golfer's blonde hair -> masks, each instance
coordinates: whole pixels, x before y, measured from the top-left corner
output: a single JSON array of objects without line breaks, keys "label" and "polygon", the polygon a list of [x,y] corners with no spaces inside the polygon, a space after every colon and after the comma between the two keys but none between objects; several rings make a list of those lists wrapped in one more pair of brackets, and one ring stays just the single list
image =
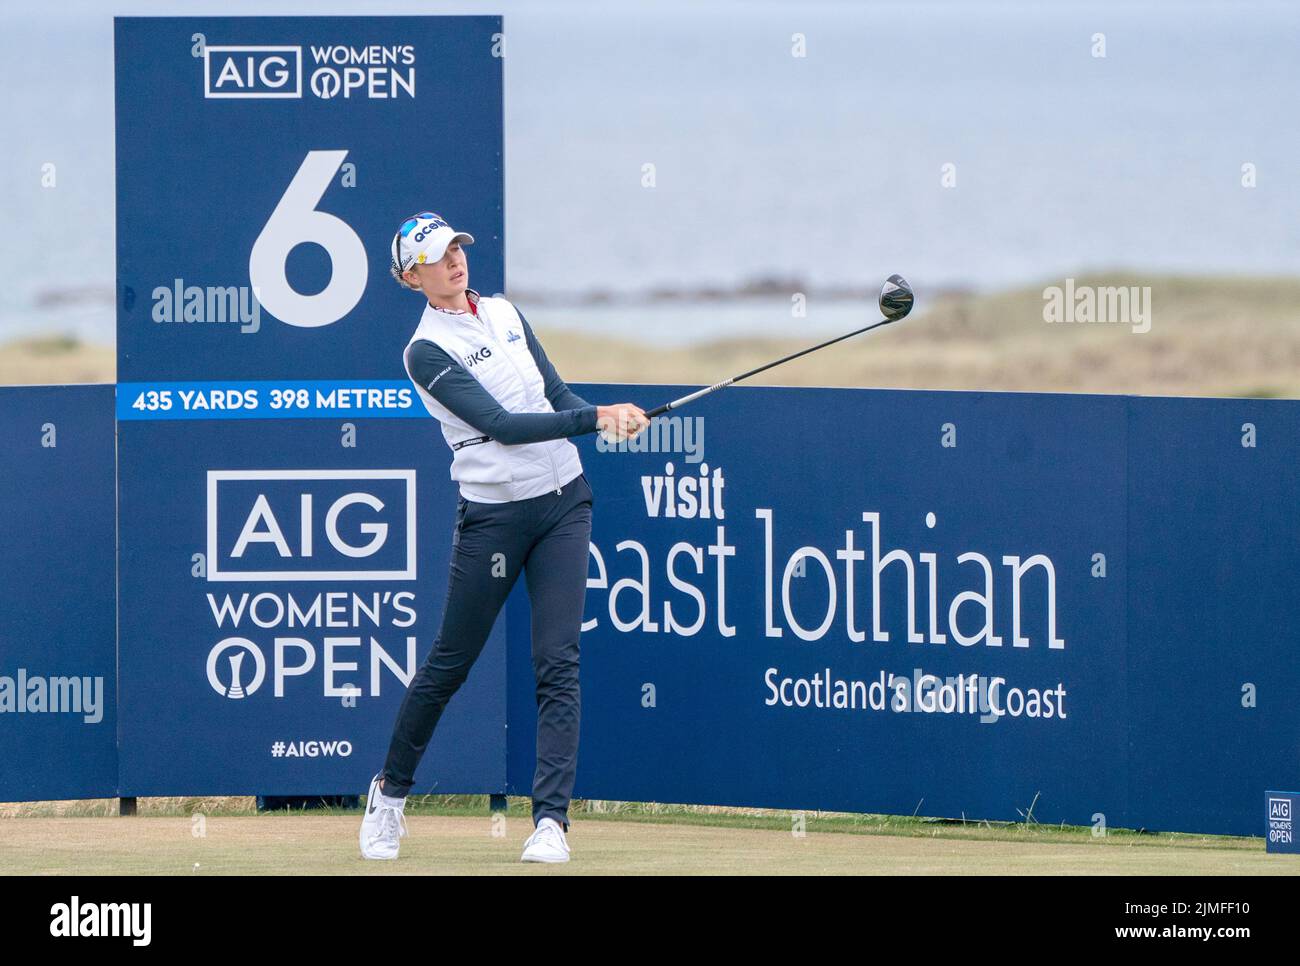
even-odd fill
[{"label": "golfer's blonde hair", "polygon": [[413,264],[405,273],[401,271],[394,266],[393,276],[399,285],[406,290],[418,292],[422,290],[421,285],[417,282],[412,283],[406,276],[407,274],[415,271],[416,265]]}]

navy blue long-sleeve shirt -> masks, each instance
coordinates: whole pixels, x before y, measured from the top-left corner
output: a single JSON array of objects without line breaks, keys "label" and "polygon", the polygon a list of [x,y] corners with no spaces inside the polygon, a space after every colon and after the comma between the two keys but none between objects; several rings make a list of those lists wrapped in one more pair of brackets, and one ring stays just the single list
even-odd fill
[{"label": "navy blue long-sleeve shirt", "polygon": [[418,339],[406,349],[405,362],[409,375],[439,402],[459,418],[480,432],[505,445],[515,445],[580,435],[596,431],[597,408],[573,392],[561,378],[548,358],[526,319],[520,314],[528,346],[545,384],[545,396],[557,412],[551,413],[514,413],[505,409],[490,392],[451,355],[431,341]]}]

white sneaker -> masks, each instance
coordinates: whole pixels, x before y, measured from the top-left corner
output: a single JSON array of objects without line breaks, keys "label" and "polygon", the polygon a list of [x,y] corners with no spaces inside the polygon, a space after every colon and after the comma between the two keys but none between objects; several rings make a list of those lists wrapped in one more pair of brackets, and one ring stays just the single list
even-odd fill
[{"label": "white sneaker", "polygon": [[527,840],[520,861],[556,863],[570,861],[570,851],[562,826],[553,818],[545,817],[538,824],[534,832]]},{"label": "white sneaker", "polygon": [[361,854],[365,859],[395,859],[398,855],[401,837],[407,834],[404,812],[405,798],[389,798],[380,792],[381,775],[375,775],[370,785],[359,838]]}]

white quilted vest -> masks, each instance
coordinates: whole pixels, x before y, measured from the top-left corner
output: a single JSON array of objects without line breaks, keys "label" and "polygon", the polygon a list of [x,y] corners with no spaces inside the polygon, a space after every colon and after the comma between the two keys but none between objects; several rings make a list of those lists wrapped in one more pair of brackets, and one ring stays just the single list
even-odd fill
[{"label": "white quilted vest", "polygon": [[[478,315],[445,311],[428,304],[409,343],[428,339],[461,363],[508,412],[539,413],[556,411],[545,396],[544,381],[528,348],[522,324],[512,304],[506,298],[477,296]],[[457,447],[459,443],[480,438],[483,434],[439,403],[424,387],[412,380],[426,408],[441,424],[442,434],[454,453],[450,473],[465,499],[488,504],[528,499],[559,490],[583,471],[577,449],[567,438],[516,445],[504,445],[494,440]]]}]

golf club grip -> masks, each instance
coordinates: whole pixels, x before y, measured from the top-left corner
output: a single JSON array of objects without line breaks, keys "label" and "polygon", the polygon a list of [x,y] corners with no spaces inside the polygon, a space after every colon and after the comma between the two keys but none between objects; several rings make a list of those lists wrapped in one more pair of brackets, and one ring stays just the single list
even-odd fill
[{"label": "golf club grip", "polygon": [[646,416],[650,419],[671,409],[677,408],[702,396],[728,386],[734,383],[736,376],[684,396],[646,412]]}]

